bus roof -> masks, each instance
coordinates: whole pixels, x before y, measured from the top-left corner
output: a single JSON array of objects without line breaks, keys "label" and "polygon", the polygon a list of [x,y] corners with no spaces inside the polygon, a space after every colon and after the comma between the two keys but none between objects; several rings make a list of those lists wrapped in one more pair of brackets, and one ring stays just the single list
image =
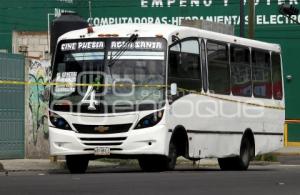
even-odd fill
[{"label": "bus roof", "polygon": [[189,37],[198,37],[235,44],[273,51],[276,52],[280,52],[281,50],[279,45],[260,41],[253,40],[225,34],[204,30],[196,28],[181,26],[172,25],[164,24],[115,24],[113,25],[108,25],[93,27],[93,33],[88,33],[87,28],[78,30],[71,31],[62,35],[59,39],[59,41],[63,39],[77,39],[84,38],[94,38],[99,37],[100,34],[116,34],[120,37],[129,37],[133,34],[137,34],[141,37],[152,37],[161,36],[168,40],[168,45],[172,44],[172,35],[177,35],[181,39]]}]

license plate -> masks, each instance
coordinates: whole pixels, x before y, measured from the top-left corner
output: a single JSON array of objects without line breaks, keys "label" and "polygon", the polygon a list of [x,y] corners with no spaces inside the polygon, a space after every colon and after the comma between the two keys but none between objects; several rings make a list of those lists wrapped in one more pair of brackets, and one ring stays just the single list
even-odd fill
[{"label": "license plate", "polygon": [[96,147],[94,150],[95,155],[110,155],[110,148],[104,147]]}]

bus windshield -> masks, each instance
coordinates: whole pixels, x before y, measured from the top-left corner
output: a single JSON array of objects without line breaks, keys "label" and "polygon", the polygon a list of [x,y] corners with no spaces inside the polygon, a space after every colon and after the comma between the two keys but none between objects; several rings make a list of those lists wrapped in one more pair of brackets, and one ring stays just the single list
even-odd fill
[{"label": "bus windshield", "polygon": [[74,40],[61,41],[58,45],[57,50],[52,69],[52,82],[57,83],[52,86],[50,102],[50,108],[59,111],[71,111],[91,113],[101,113],[156,109],[164,105],[166,80],[165,77],[165,40],[160,38],[139,38],[133,42],[127,42],[128,38],[114,38],[110,39],[96,39]]}]

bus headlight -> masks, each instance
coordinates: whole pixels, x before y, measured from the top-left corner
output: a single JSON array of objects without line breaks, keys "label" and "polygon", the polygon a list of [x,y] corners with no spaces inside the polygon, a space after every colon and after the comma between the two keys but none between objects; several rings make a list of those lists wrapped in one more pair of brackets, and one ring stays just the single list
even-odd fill
[{"label": "bus headlight", "polygon": [[139,129],[151,127],[159,123],[161,120],[163,116],[163,110],[153,113],[150,114],[142,118],[135,127],[134,129]]},{"label": "bus headlight", "polygon": [[72,130],[70,126],[66,120],[57,114],[50,111],[49,112],[49,117],[50,121],[52,124],[53,125],[57,128],[67,130]]}]

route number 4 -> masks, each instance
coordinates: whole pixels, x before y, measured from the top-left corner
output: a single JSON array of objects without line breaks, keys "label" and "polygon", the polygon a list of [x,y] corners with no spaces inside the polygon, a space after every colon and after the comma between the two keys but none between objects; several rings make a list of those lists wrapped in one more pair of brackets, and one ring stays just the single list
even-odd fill
[{"label": "route number 4", "polygon": [[93,86],[88,86],[87,92],[86,93],[81,101],[81,103],[88,104],[89,104],[88,109],[89,110],[96,110],[96,107],[94,106],[99,105],[99,101],[95,99],[96,92],[95,91]]}]

